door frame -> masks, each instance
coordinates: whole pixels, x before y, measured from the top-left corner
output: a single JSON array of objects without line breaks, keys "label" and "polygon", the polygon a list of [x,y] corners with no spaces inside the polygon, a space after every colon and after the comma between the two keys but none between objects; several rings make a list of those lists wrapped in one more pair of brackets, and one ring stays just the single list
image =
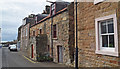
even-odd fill
[{"label": "door frame", "polygon": [[[58,63],[63,63],[63,48],[61,45],[58,45],[57,48],[57,53],[58,59]],[[62,56],[60,58],[60,53],[58,52],[62,52],[61,53]],[[60,51],[60,49],[61,47],[62,51]],[[61,58],[62,61],[60,61]]]}]

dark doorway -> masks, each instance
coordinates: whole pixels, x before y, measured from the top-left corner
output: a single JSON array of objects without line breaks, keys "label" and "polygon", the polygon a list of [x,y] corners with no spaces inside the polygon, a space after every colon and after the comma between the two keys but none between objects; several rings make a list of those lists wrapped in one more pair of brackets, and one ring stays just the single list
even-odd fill
[{"label": "dark doorway", "polygon": [[31,58],[35,57],[34,56],[34,52],[33,54],[34,48],[32,43],[31,50]]}]

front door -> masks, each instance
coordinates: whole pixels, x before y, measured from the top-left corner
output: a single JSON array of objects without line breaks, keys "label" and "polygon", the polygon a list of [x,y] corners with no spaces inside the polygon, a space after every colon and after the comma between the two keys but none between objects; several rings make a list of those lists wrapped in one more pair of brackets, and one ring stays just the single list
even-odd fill
[{"label": "front door", "polygon": [[59,46],[57,47],[58,51],[58,61],[59,63],[63,63],[63,55],[62,46]]},{"label": "front door", "polygon": [[31,47],[31,58],[33,58],[34,57],[33,52],[34,48],[33,50],[33,44]]}]

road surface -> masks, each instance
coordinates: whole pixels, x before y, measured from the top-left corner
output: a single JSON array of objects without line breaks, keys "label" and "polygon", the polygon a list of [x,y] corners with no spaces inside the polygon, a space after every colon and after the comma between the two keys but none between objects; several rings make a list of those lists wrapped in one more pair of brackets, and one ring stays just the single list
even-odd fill
[{"label": "road surface", "polygon": [[29,69],[33,68],[34,69],[38,69],[36,68],[41,69],[39,68],[44,69],[41,67],[44,67],[46,69],[51,69],[49,68],[54,69],[52,67],[56,68],[56,69],[60,68],[61,69],[62,66],[62,69],[65,69],[67,67],[61,64],[57,64],[50,62],[43,62],[33,63],[28,60],[24,57],[22,56],[23,55],[18,52],[10,52],[8,48],[2,48],[2,52],[1,51],[0,53],[2,53],[2,64],[3,69],[6,67],[9,69],[14,69],[12,68],[17,69],[17,68],[20,69],[24,69],[22,68],[28,69],[25,67],[29,67]]}]

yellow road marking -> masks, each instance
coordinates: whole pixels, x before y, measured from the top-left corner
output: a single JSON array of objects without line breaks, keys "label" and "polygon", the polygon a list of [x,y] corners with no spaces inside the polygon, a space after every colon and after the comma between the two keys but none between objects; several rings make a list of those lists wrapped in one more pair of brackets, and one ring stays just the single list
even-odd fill
[{"label": "yellow road marking", "polygon": [[38,63],[36,62],[35,62],[23,55],[21,55],[29,61],[33,63]]}]

